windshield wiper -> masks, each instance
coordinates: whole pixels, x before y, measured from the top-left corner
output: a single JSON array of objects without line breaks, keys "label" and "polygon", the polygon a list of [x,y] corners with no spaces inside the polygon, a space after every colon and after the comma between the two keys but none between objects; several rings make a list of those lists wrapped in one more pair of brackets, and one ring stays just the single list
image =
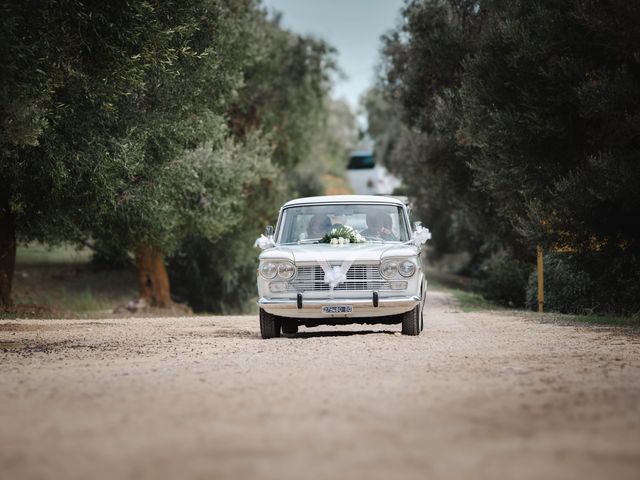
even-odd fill
[{"label": "windshield wiper", "polygon": [[284,242],[277,245],[284,245],[282,246],[291,245],[310,244],[315,244],[319,243],[319,240],[306,239],[304,240],[300,240],[292,242]]}]

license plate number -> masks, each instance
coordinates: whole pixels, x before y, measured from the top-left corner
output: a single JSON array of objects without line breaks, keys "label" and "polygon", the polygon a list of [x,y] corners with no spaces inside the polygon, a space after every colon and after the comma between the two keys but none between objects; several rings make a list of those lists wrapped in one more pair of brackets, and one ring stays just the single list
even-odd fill
[{"label": "license plate number", "polygon": [[352,305],[335,305],[333,306],[323,306],[322,309],[322,313],[327,314],[343,314],[352,313],[353,309]]}]

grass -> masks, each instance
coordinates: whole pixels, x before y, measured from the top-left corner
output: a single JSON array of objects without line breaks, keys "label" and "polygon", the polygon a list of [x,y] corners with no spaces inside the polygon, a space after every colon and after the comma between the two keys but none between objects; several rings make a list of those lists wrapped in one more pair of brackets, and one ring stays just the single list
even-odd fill
[{"label": "grass", "polygon": [[549,312],[539,316],[544,320],[548,319],[559,324],[570,325],[602,326],[623,328],[636,330],[640,330],[640,316],[613,316],[589,314],[590,315],[574,315]]},{"label": "grass", "polygon": [[67,245],[61,245],[57,247],[47,247],[37,243],[33,243],[28,245],[18,247],[16,257],[16,262],[18,266],[38,265],[49,264],[61,264],[65,265],[76,264],[85,264],[90,262],[91,258],[91,251],[88,249],[80,249]]},{"label": "grass", "polygon": [[477,292],[478,285],[476,280],[465,277],[428,268],[427,272],[428,288],[433,291],[445,292],[452,295],[460,309],[464,312],[468,312],[490,310],[501,310],[505,307],[492,303]]},{"label": "grass", "polygon": [[134,269],[112,269],[96,268],[91,262],[91,252],[87,250],[79,250],[67,245],[51,248],[36,244],[18,248],[13,289],[13,299],[17,307],[15,312],[6,312],[1,314],[0,318],[81,317],[104,315],[111,312],[115,307],[137,297],[137,279]]},{"label": "grass", "polygon": [[492,310],[503,309],[504,307],[490,302],[481,295],[477,293],[460,290],[452,290],[451,292],[458,305],[463,312],[470,312],[488,310]]},{"label": "grass", "polygon": [[62,288],[52,297],[47,298],[47,304],[62,310],[83,314],[102,311],[111,311],[116,306],[113,304],[114,298],[107,292],[95,292],[89,285],[83,289],[73,290]]},{"label": "grass", "polygon": [[[640,316],[613,316],[589,314],[590,315],[572,315],[553,312],[546,312],[548,313],[535,314],[539,320],[546,323],[550,322],[562,325],[569,325],[599,327],[610,327],[640,331]],[[462,311],[466,313],[472,312],[492,310],[507,310],[507,308],[490,302],[478,293],[444,287],[439,291],[445,291],[451,294]],[[529,312],[528,310],[516,309],[516,311]]]}]

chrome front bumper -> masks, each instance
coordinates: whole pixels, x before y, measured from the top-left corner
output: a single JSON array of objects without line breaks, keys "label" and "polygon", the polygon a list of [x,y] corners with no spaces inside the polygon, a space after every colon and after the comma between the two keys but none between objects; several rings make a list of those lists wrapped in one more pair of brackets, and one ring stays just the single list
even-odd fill
[{"label": "chrome front bumper", "polygon": [[[272,298],[262,297],[257,302],[259,306],[267,312],[275,315],[294,318],[369,317],[394,315],[404,313],[413,309],[420,303],[420,299],[417,295],[407,296],[378,297],[378,306],[374,306],[374,298],[316,298],[302,299],[300,307],[297,299],[283,298]],[[322,306],[349,305],[353,306],[353,312],[348,314],[341,313],[335,314],[322,313]]]}]

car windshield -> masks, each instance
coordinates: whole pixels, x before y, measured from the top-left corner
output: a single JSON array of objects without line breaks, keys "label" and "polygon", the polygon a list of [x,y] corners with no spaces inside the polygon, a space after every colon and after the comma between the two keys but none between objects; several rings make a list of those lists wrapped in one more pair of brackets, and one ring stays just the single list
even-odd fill
[{"label": "car windshield", "polygon": [[278,229],[276,241],[281,244],[292,243],[313,243],[318,241],[333,228],[348,226],[360,233],[369,242],[404,242],[409,240],[409,235],[402,207],[396,205],[378,204],[326,204],[324,205],[312,205],[289,207],[284,210]]}]

